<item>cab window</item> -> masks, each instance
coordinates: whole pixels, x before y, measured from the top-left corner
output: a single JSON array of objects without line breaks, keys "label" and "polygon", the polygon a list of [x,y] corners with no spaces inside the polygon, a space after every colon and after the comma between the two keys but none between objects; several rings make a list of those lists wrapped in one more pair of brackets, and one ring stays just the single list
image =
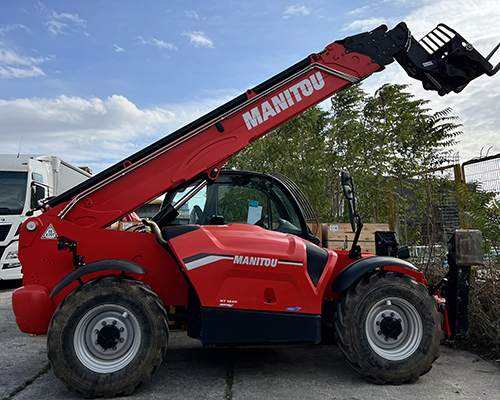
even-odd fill
[{"label": "cab window", "polygon": [[[261,177],[257,177],[222,175],[215,182],[207,186],[181,207],[179,216],[174,220],[173,224],[197,224],[201,225],[238,223],[257,225],[267,229],[300,235],[302,231],[299,218],[290,200],[278,185],[272,181]],[[199,182],[196,182],[186,188],[170,194],[166,197],[166,201],[173,205]]]}]

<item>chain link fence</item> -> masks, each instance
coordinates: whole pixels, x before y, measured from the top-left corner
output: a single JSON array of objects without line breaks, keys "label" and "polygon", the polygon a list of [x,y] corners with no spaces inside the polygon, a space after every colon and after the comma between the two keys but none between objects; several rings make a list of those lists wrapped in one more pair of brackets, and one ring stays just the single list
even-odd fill
[{"label": "chain link fence", "polygon": [[477,189],[482,191],[496,194],[496,199],[500,200],[500,152],[499,154],[492,156],[479,159],[473,159],[462,164],[462,172],[464,180],[467,184],[471,184],[476,185]]}]

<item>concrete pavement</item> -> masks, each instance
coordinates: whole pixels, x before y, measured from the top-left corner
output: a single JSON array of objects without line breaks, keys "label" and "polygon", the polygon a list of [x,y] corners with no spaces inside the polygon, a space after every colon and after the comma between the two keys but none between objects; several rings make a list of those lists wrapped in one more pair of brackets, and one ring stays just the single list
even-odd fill
[{"label": "concrete pavement", "polygon": [[[337,347],[326,345],[303,345],[221,348],[202,348],[198,341],[188,338],[184,332],[171,332],[169,347],[165,360],[151,380],[126,399],[232,399],[236,400],[271,399],[354,399],[457,400],[500,399],[500,364],[485,361],[472,354],[442,346],[441,356],[435,363],[433,369],[414,384],[398,386],[379,386],[366,382],[345,363]],[[0,398],[17,400],[76,399],[81,398],[67,390],[48,368],[45,336],[31,337],[19,331],[15,323],[11,305],[11,296],[14,289],[2,285],[0,292]]]}]

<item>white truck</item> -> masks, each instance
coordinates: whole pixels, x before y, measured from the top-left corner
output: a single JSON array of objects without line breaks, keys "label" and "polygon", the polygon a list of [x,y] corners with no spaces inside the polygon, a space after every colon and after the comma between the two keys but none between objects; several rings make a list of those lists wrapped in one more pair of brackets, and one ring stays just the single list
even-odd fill
[{"label": "white truck", "polygon": [[20,226],[27,217],[40,213],[40,211],[34,211],[37,203],[58,195],[89,178],[91,174],[80,168],[74,166],[54,156],[38,155],[0,155],[0,280],[22,279],[22,269],[18,257],[18,243]]}]

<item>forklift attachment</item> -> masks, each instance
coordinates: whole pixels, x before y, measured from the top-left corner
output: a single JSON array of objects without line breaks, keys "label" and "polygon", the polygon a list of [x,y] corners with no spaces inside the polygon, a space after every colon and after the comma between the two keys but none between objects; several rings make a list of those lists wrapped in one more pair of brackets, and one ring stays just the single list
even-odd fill
[{"label": "forklift attachment", "polygon": [[500,46],[499,43],[485,59],[473,46],[458,33],[444,24],[440,24],[419,41],[412,36],[406,24],[402,22],[391,30],[387,31],[387,26],[383,25],[368,33],[364,33],[347,38],[342,41],[348,51],[361,53],[372,57],[373,61],[382,67],[389,64],[395,59],[403,68],[410,77],[421,81],[425,90],[435,90],[442,96],[452,91],[459,93],[473,80],[484,74],[491,76],[497,73],[500,68],[500,63],[494,67],[488,62]]}]

